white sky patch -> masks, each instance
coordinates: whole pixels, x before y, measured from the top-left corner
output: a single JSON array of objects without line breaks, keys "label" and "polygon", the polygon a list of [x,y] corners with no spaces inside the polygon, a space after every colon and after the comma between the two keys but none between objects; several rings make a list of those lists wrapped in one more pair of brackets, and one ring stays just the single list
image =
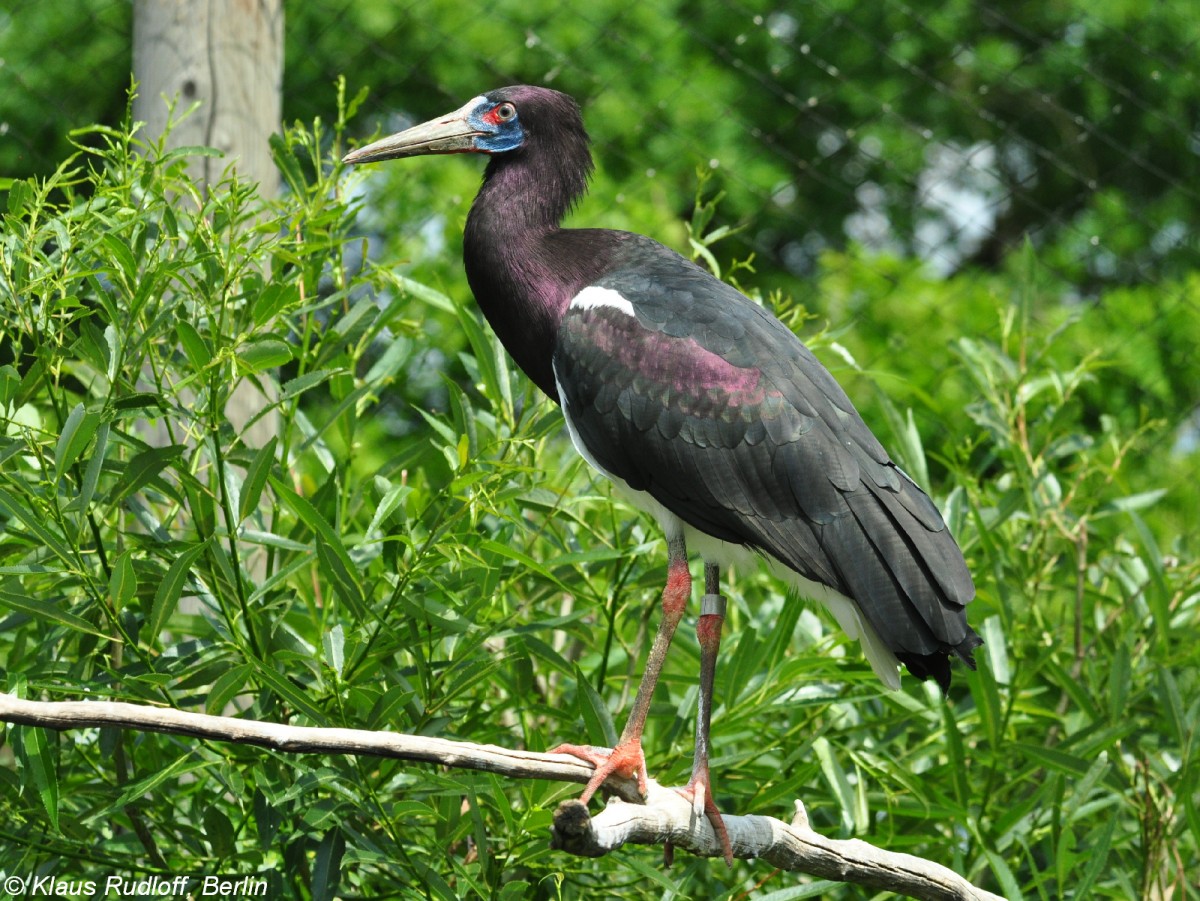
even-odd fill
[{"label": "white sky patch", "polygon": [[588,286],[578,293],[570,302],[570,307],[579,310],[586,310],[604,307],[615,309],[631,317],[635,315],[632,303],[618,292],[612,289],[596,286]]}]

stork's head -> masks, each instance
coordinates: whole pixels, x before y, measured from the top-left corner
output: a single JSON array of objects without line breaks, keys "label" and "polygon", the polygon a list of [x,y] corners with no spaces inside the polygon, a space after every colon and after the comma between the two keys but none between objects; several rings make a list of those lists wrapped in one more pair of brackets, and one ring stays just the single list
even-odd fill
[{"label": "stork's head", "polygon": [[458,110],[382,139],[348,154],[343,161],[352,164],[423,155],[460,153],[503,154],[523,147],[541,120],[549,120],[561,127],[564,119],[582,125],[577,105],[569,96],[545,88],[514,86],[494,90],[470,100]]},{"label": "stork's head", "polygon": [[493,223],[494,240],[506,239],[518,225],[555,228],[585,190],[593,163],[579,105],[567,94],[541,87],[513,86],[494,90],[472,99],[458,110],[382,139],[344,156],[343,163],[354,164],[434,154],[474,153],[487,155],[489,161],[484,177],[484,185],[468,219],[468,240],[473,220],[478,226],[487,210],[511,217],[502,224]]}]

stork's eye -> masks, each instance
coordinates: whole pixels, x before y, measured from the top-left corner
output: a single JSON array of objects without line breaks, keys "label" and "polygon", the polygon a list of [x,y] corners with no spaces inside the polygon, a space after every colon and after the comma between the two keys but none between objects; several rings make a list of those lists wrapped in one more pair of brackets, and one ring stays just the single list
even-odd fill
[{"label": "stork's eye", "polygon": [[497,118],[501,121],[508,121],[515,117],[516,113],[515,107],[510,103],[506,102],[497,106],[494,111]]}]

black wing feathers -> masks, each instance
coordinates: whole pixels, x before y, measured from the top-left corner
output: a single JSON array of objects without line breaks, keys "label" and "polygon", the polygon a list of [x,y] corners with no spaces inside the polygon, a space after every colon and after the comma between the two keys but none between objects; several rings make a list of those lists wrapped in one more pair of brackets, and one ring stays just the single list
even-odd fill
[{"label": "black wing feathers", "polygon": [[967,660],[980,641],[966,623],[963,608],[975,592],[960,552],[932,501],[893,464],[833,377],[783,324],[733,289],[656,243],[631,237],[624,243],[622,264],[596,281],[631,303],[634,312],[608,305],[569,308],[560,327],[554,363],[564,407],[580,440],[600,466],[635,489],[645,491],[686,522],[718,538],[765,551],[806,578],[824,583],[854,600],[881,638],[914,673],[948,686],[947,652]]}]

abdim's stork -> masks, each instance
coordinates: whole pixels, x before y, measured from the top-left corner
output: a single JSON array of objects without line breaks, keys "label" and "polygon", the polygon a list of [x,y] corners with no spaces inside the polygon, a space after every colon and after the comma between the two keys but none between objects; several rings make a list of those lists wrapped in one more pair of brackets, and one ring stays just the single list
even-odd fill
[{"label": "abdim's stork", "polygon": [[570,96],[540,87],[513,86],[475,97],[458,110],[351,152],[346,164],[431,154],[480,153],[490,157],[479,193],[467,217],[464,254],[468,281],[485,316],[515,361],[543,392],[561,405],[574,447],[631,501],[654,515],[666,534],[669,560],[663,615],[631,713],[616,749],[561,746],[596,765],[584,802],[613,771],[646,782],[641,736],[665,654],[692,592],[687,546],[700,549],[705,561],[705,591],[697,631],[701,650],[700,701],[692,779],[683,792],[708,816],[731,862],[730,843],[712,797],[707,755],[713,676],[725,606],[719,590],[719,566],[756,553],[803,595],[823,602],[850,636],[858,638],[874,670],[889,687],[899,687],[898,664],[948,690],[951,654],[973,667],[972,650],[981,643],[964,616],[975,589],[960,551],[933,502],[891,460],[831,375],[774,315],[678,254],[647,237],[613,230],[560,228],[561,220],[585,191],[593,163],[580,111]]}]

